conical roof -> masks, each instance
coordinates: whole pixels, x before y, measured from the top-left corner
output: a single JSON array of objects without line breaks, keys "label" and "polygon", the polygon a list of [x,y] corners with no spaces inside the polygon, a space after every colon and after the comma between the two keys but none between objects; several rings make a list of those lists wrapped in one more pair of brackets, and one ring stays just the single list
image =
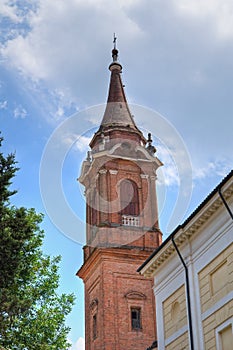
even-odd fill
[{"label": "conical roof", "polygon": [[109,69],[111,72],[110,82],[107,103],[103,118],[100,127],[102,129],[108,127],[115,127],[119,126],[124,127],[129,127],[138,131],[128,106],[121,78],[122,66],[117,60],[118,55],[118,51],[115,47],[112,51],[113,62],[110,64]]},{"label": "conical roof", "polygon": [[109,69],[111,71],[111,75],[108,95],[107,104],[101,124],[101,128],[112,126],[123,126],[132,128],[138,130],[135,124],[132,116],[130,112],[129,107],[125,95],[124,89],[121,78],[122,67],[118,60],[118,51],[114,44],[114,49],[112,50],[112,54],[113,62],[110,64]]},{"label": "conical roof", "polygon": [[[109,67],[111,73],[107,103],[103,117],[100,126],[98,130],[93,137],[90,143],[90,147],[93,148],[99,138],[100,138],[106,133],[113,136],[114,132],[121,132],[123,135],[130,133],[132,138],[132,134],[134,134],[139,143],[141,140],[145,145],[146,141],[141,131],[137,127],[135,123],[132,115],[129,108],[125,94],[124,90],[124,86],[121,79],[122,66],[118,61],[118,51],[115,46],[115,41],[114,46],[112,53],[113,60]],[[119,133],[117,135],[119,138]]]}]

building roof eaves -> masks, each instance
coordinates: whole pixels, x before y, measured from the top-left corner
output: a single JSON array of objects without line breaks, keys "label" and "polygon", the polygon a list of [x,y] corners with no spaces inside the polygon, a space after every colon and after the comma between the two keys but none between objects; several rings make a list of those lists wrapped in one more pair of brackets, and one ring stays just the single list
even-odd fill
[{"label": "building roof eaves", "polygon": [[[161,265],[173,252],[175,250],[173,246],[171,241],[172,237],[176,236],[178,240],[178,245],[180,245],[184,242],[185,238],[190,237],[216,210],[221,206],[222,202],[218,196],[218,192],[227,184],[230,179],[232,180],[232,186],[231,193],[233,193],[233,169],[214,189],[204,200],[191,214],[182,224],[177,226],[175,229],[166,239],[146,260],[138,269],[137,271],[143,274],[146,276],[150,276],[154,269]],[[201,212],[206,206],[205,216],[201,219]],[[150,261],[150,267],[146,267]]]}]

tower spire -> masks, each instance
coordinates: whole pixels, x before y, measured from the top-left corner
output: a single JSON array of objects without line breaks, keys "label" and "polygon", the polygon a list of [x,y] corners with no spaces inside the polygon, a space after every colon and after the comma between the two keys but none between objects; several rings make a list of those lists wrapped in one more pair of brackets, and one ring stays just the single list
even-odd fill
[{"label": "tower spire", "polygon": [[101,139],[101,135],[106,136],[107,135],[110,139],[115,137],[116,132],[119,138],[118,130],[120,134],[123,138],[123,134],[127,136],[127,138],[129,134],[137,139],[138,143],[146,144],[146,140],[141,131],[137,127],[135,123],[132,115],[129,108],[125,94],[124,89],[121,78],[122,66],[118,60],[118,51],[116,47],[116,42],[117,38],[114,32],[113,40],[112,59],[113,59],[109,66],[109,69],[111,73],[110,80],[107,102],[105,110],[99,129],[92,139],[90,143],[90,147],[93,148],[96,143]]},{"label": "tower spire", "polygon": [[111,74],[108,95],[107,104],[100,128],[102,129],[111,128],[126,127],[132,131],[133,130],[139,133],[139,131],[134,121],[128,105],[123,86],[121,78],[122,66],[118,60],[118,51],[116,47],[116,42],[117,38],[114,32],[113,41],[112,58],[113,60],[109,66]]}]

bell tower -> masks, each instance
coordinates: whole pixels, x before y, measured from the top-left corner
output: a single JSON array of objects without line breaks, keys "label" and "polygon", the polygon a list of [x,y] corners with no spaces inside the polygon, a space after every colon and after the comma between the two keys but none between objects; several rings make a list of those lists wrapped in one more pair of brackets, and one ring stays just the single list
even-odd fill
[{"label": "bell tower", "polygon": [[146,139],[136,125],[127,102],[121,78],[122,67],[118,60],[118,52],[114,38],[114,47],[112,51],[112,62],[109,67],[111,73],[108,97],[106,107],[101,124],[98,130],[93,136],[87,158],[83,163],[79,181],[85,187],[86,203],[86,244],[84,248],[84,262],[77,274],[84,281],[85,289],[85,334],[86,350],[121,350],[125,349],[136,350],[146,349],[156,340],[155,313],[154,299],[152,289],[152,280],[146,279],[137,273],[137,269],[161,243],[162,235],[159,229],[155,180],[157,168],[163,164],[154,155],[156,150],[152,143],[151,135]]}]

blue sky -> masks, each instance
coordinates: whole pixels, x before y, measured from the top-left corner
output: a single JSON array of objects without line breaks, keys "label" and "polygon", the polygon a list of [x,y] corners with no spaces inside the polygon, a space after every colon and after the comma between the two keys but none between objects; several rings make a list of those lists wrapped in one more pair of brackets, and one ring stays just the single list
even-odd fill
[{"label": "blue sky", "polygon": [[[82,263],[82,249],[85,212],[85,202],[82,191],[76,180],[79,175],[81,163],[88,149],[88,141],[101,119],[109,82],[108,66],[111,61],[112,37],[115,31],[118,38],[119,59],[123,67],[123,80],[127,97],[137,124],[145,132],[152,131],[158,157],[165,163],[158,177],[158,185],[161,227],[165,236],[193,210],[232,168],[233,86],[233,2],[228,0],[142,0],[120,0],[112,2],[105,0],[66,0],[8,1],[0,0],[1,31],[0,46],[0,128],[5,139],[4,146],[5,153],[15,151],[20,168],[14,184],[19,192],[14,199],[15,204],[35,208],[46,215],[43,224],[46,234],[44,248],[45,254],[62,254],[60,291],[73,292],[77,295],[76,306],[67,321],[71,328],[70,338],[74,344],[72,350],[83,350],[84,324],[83,310],[84,306],[82,282],[74,275]],[[55,180],[60,177],[64,203],[60,203],[56,193]],[[173,208],[177,208],[174,221],[170,220]],[[48,161],[48,167],[41,161],[43,154]],[[54,213],[50,212],[49,205],[54,202]],[[58,147],[54,152],[53,145]],[[75,230],[79,231],[74,238]]]}]

